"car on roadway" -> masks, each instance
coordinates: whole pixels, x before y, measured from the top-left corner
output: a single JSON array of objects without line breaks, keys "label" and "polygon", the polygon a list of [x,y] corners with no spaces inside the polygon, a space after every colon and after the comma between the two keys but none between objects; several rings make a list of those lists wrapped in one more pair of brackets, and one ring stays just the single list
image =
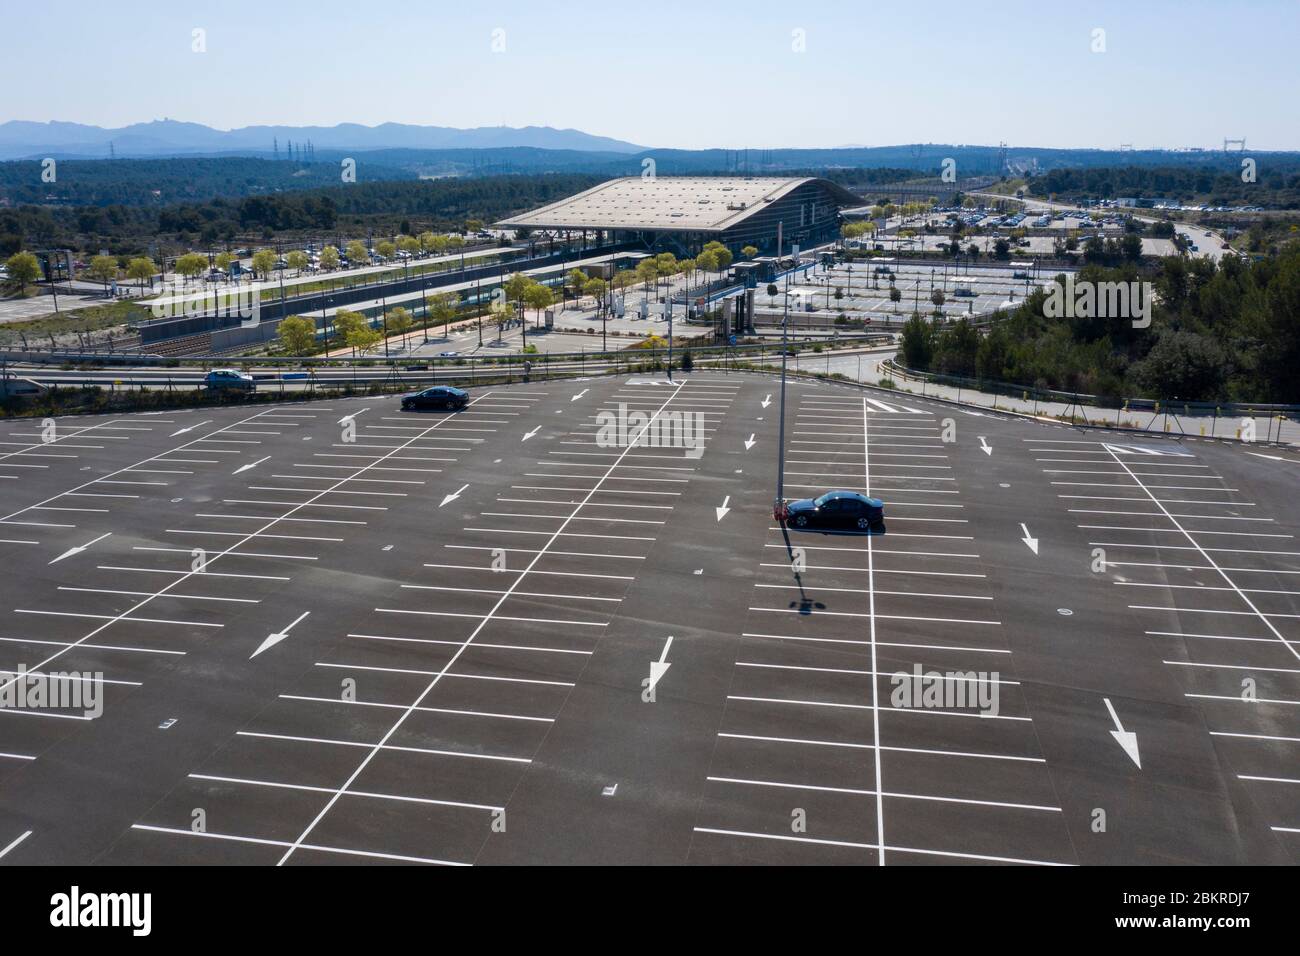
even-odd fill
[{"label": "car on roadway", "polygon": [[831,490],[816,498],[799,499],[788,503],[786,507],[786,522],[797,529],[812,529],[884,532],[884,501],[857,492],[846,490]]},{"label": "car on roadway", "polygon": [[213,391],[233,390],[238,391],[250,392],[255,391],[256,385],[252,376],[237,369],[229,368],[227,369],[213,369],[206,374],[203,381],[206,388]]},{"label": "car on roadway", "polygon": [[447,358],[456,357],[460,356],[458,352],[453,350],[446,351],[438,352],[439,357],[445,357]]},{"label": "car on roadway", "polygon": [[435,386],[419,392],[403,396],[400,407],[404,410],[413,410],[430,409],[453,410],[464,408],[468,404],[469,394],[466,390],[449,386]]}]

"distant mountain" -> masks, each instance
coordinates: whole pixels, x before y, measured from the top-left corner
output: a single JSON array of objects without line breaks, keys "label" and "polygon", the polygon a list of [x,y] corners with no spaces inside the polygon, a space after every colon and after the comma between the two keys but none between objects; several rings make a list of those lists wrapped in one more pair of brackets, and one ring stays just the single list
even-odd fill
[{"label": "distant mountain", "polygon": [[106,158],[112,150],[117,157],[154,157],[205,154],[271,155],[276,146],[284,156],[291,141],[297,149],[310,141],[315,150],[462,149],[517,147],[635,154],[645,147],[576,130],[545,127],[480,127],[471,129],[387,123],[372,127],[347,122],[330,127],[254,126],[222,131],[200,124],[165,119],[113,129],[79,123],[11,121],[0,124],[0,160],[44,158]]}]

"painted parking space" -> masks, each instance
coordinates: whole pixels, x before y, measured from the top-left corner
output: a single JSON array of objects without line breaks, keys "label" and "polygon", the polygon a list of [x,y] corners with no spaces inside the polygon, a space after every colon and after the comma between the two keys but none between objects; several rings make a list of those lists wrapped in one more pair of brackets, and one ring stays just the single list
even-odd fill
[{"label": "painted parking space", "polygon": [[[800,382],[788,386],[784,483],[788,499],[837,488],[879,496],[887,505],[884,534],[794,531],[772,520],[780,381],[767,375],[709,373],[668,380],[662,374],[474,389],[470,406],[455,414],[401,412],[395,399],[374,397],[107,419],[121,435],[52,468],[40,485],[0,479],[0,497],[25,561],[0,588],[8,625],[0,636],[0,670],[52,687],[96,677],[97,703],[0,707],[0,828],[24,837],[5,861],[220,864],[622,862],[1050,865],[1162,859],[1276,861],[1296,852],[1297,573],[1295,525],[1274,463],[1229,448],[1106,436],[961,410],[913,395]],[[1203,826],[1180,834],[1167,795],[1181,787]],[[1140,768],[1112,735],[1136,733]],[[98,812],[85,814],[84,780],[95,779]],[[1108,811],[1109,833],[1090,836],[1095,809]],[[1105,550],[1106,572],[1090,570],[1093,548]],[[92,441],[72,424],[69,443]]]}]

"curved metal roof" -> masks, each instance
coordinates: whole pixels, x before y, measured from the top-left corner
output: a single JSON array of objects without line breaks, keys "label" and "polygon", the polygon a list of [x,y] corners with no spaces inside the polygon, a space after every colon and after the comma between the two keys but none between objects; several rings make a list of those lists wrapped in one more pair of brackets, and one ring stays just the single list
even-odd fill
[{"label": "curved metal roof", "polygon": [[703,232],[723,232],[806,183],[821,183],[838,205],[861,204],[861,199],[835,183],[817,178],[759,177],[654,176],[613,179],[565,199],[496,223],[501,228],[575,229],[624,229]]}]

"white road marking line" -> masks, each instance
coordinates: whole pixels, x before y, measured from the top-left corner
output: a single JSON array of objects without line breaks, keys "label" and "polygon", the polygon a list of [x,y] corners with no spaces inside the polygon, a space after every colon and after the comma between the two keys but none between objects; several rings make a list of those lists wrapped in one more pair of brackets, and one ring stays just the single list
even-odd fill
[{"label": "white road marking line", "polygon": [[[285,841],[262,838],[248,837],[208,831],[196,831],[186,828],[174,828],[142,824],[132,824],[131,829],[151,832],[267,846],[284,847],[296,846]],[[298,848],[316,852],[378,859],[398,862],[421,863],[444,866],[467,866],[471,864],[436,859],[312,844],[296,844]]]},{"label": "white road marking line", "polygon": [[[205,571],[204,574],[211,577],[216,577],[263,580],[290,581],[291,577],[275,575],[264,575]],[[182,570],[97,565],[99,569],[133,572],[186,575],[190,572]]]},{"label": "white road marking line", "polygon": [[470,710],[421,706],[411,708],[405,704],[374,701],[345,700],[335,697],[317,697],[301,695],[281,694],[281,699],[349,706],[359,706],[401,710],[405,711],[411,709],[416,712],[445,714],[459,716],[480,717],[543,723],[554,723],[554,718],[526,715],[474,711]]},{"label": "white road marking line", "polygon": [[[226,626],[221,623],[133,617],[125,617],[126,611],[121,615],[106,615],[74,612],[16,608],[13,613],[80,618],[111,621],[125,620],[130,623],[148,623],[197,627],[220,628]],[[28,673],[35,672],[36,668],[31,668]]]},{"label": "white road marking line", "polygon": [[[112,594],[126,596],[147,596],[154,592],[146,592],[60,585],[56,590],[86,593],[95,593]],[[205,600],[236,603],[261,603],[259,599],[183,594],[168,593],[168,598],[194,600]]]},{"label": "white road marking line", "polygon": [[[519,678],[491,675],[448,672],[442,675],[447,678],[558,687],[571,688],[577,685],[571,682],[537,679]],[[442,672],[429,670],[324,662],[315,662],[314,666],[335,669],[366,671],[383,673],[406,674],[425,676],[432,676]]]},{"label": "white road marking line", "polygon": [[[526,764],[532,763],[531,758],[417,747],[394,745],[386,745],[383,750],[396,752],[413,753],[437,756],[446,756]],[[365,748],[373,746],[371,743],[327,738],[309,737],[246,731],[236,731],[236,736],[265,739]]]},{"label": "white road marking line", "polygon": [[[1046,758],[982,752],[954,751],[936,749],[893,746],[882,746],[884,750],[891,752],[983,759],[1002,760],[1017,762],[1046,763]],[[724,738],[805,745],[868,750],[874,748],[874,744],[781,737],[719,732],[717,736]]]},{"label": "white road marking line", "polygon": [[876,790],[791,783],[727,777],[709,776],[708,781],[743,785],[768,787],[780,789],[792,789],[819,792],[826,792],[937,802],[1050,812],[1063,812],[1061,807],[951,797],[895,792],[886,792],[882,794]]},{"label": "white road marking line", "polygon": [[[492,643],[475,643],[475,648],[529,652],[566,654],[584,656],[591,656],[594,652],[590,650],[561,648],[533,645],[519,645]],[[348,637],[360,639],[437,645],[458,646],[460,642],[448,639],[416,638],[350,633]]]},{"label": "white road marking line", "polygon": [[[0,851],[0,858],[3,858],[24,841],[32,834],[33,830],[27,830],[12,841]],[[35,759],[33,758],[19,758],[22,759]]]},{"label": "white road marking line", "polygon": [[[185,651],[143,647],[89,643],[82,643],[80,647],[88,649],[137,653],[156,654],[171,656],[187,656]],[[73,647],[75,642],[24,638],[0,637],[0,641],[8,643],[64,647]]]},{"label": "white road marking line", "polygon": [[[1031,718],[1001,714],[994,715],[982,712],[945,710],[932,708],[885,708],[883,712],[893,714],[915,716],[940,716],[963,717],[988,721],[1000,721],[1031,722]],[[773,698],[743,695],[728,695],[727,699],[755,703],[783,704],[840,709],[863,710],[873,710],[871,705],[786,698]],[[880,712],[880,707],[873,709]]]},{"label": "white road marking line", "polygon": [[896,852],[989,862],[1059,867],[1074,864],[987,855],[896,846],[883,847],[878,844],[871,844],[798,836],[712,828],[694,826],[694,832],[777,841],[836,846],[877,851],[882,856],[885,849]]},{"label": "white road marking line", "polygon": [[[475,639],[493,618],[510,597],[503,594],[453,654],[443,668],[428,684],[412,704],[408,705],[375,747],[371,749],[344,783],[333,792],[329,800],[280,859],[279,864],[285,863],[297,847],[301,845],[324,817],[362,773],[379,751],[435,688],[441,679],[459,659]],[[510,584],[510,591],[515,588],[541,559],[542,555],[557,541],[567,526],[567,521],[556,530],[519,576]],[[595,484],[582,503],[576,506],[573,512],[574,516],[613,472],[613,466]],[[648,429],[678,393],[674,392],[647,420],[643,430]],[[632,447],[631,443],[622,452],[628,454]]]}]

